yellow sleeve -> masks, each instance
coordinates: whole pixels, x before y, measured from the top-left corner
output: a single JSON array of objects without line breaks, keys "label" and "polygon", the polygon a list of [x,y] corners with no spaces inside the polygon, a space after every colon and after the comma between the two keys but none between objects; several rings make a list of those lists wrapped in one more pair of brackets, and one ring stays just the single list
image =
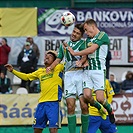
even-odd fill
[{"label": "yellow sleeve", "polygon": [[30,80],[30,81],[40,78],[38,76],[41,72],[42,74],[43,69],[41,68],[36,71],[28,74],[17,71],[13,69],[12,73],[18,77],[19,78],[26,81]]},{"label": "yellow sleeve", "polygon": [[27,74],[17,71],[13,69],[12,73],[18,77],[19,78],[23,80],[27,80],[25,81],[29,80],[27,76]]},{"label": "yellow sleeve", "polygon": [[55,67],[54,71],[58,71],[63,72],[64,70],[64,64],[61,63],[59,64]]}]

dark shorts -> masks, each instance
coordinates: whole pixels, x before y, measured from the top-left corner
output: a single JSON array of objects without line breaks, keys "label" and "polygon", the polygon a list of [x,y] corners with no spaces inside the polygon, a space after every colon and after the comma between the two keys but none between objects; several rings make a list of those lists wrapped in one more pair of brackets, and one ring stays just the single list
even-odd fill
[{"label": "dark shorts", "polygon": [[117,128],[116,125],[111,123],[109,119],[109,118],[108,116],[106,120],[103,120],[101,116],[90,116],[89,118],[89,122],[88,133],[96,133],[98,129],[100,129],[102,133],[116,133],[117,132]]},{"label": "dark shorts", "polygon": [[60,114],[59,107],[59,102],[43,102],[38,104],[34,118],[33,124],[33,128],[39,128],[41,129],[46,128],[46,125],[49,124],[49,128],[58,128],[59,118],[59,112]]}]

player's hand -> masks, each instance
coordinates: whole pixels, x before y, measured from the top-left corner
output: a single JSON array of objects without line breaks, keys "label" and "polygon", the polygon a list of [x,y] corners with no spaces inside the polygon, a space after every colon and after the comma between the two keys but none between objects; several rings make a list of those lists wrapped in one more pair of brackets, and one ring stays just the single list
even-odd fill
[{"label": "player's hand", "polygon": [[8,71],[12,72],[13,70],[13,66],[10,64],[5,64],[7,65],[3,65],[7,68]]},{"label": "player's hand", "polygon": [[74,56],[75,56],[75,54],[74,50],[70,47],[68,47],[69,52]]},{"label": "player's hand", "polygon": [[50,66],[46,68],[46,73],[49,73],[51,70],[51,66]]},{"label": "player's hand", "polygon": [[83,65],[83,67],[85,67],[89,66],[88,60],[87,59]]},{"label": "player's hand", "polygon": [[63,46],[66,47],[68,47],[68,44],[65,42],[63,42]]},{"label": "player's hand", "polygon": [[80,60],[78,61],[76,61],[76,66],[78,67],[82,67],[82,64]]},{"label": "player's hand", "polygon": [[63,42],[63,48],[66,50],[68,48],[68,44],[65,42]]}]

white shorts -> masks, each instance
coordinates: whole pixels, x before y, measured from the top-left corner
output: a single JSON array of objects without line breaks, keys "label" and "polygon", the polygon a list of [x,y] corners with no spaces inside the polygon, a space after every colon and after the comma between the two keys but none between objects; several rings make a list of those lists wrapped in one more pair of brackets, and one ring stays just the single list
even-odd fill
[{"label": "white shorts", "polygon": [[82,85],[83,81],[83,70],[79,70],[75,71],[69,71],[65,72],[64,79],[64,88],[65,98],[72,97],[76,98],[76,95],[79,96],[82,94],[83,94],[83,83]]},{"label": "white shorts", "polygon": [[104,90],[105,84],[105,74],[104,70],[85,70],[83,76],[84,76],[83,81],[83,89],[87,88],[91,89],[94,88],[94,91],[99,90]]}]

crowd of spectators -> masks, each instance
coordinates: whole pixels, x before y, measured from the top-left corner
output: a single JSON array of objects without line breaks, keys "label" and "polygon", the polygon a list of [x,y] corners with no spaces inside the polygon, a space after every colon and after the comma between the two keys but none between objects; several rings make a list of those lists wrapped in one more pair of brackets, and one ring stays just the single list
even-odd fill
[{"label": "crowd of spectators", "polygon": [[[40,56],[40,52],[38,47],[36,43],[35,45],[33,38],[29,36],[30,37],[27,37],[22,49],[17,58],[17,66],[19,70],[20,71],[26,73],[30,73],[35,71],[36,69],[37,71],[37,64]],[[8,44],[8,42],[6,38],[2,38],[0,41],[0,94],[10,94],[14,93],[12,87],[11,83],[11,79],[7,77],[7,71],[4,65],[8,63],[8,57],[11,50],[11,48]],[[39,87],[39,82],[36,81],[31,83],[30,81],[27,82],[23,80],[21,80],[20,87],[22,87],[26,88],[29,93],[38,93],[40,92]]]},{"label": "crowd of spectators", "polygon": [[126,93],[133,93],[133,72],[129,71],[128,71],[125,77],[125,79],[122,83],[121,86],[121,90]]},{"label": "crowd of spectators", "polygon": [[114,90],[115,94],[131,93],[133,93],[133,72],[131,71],[127,71],[126,76],[125,74],[125,79],[123,81],[119,82],[117,82],[115,77],[114,74],[110,74],[110,78],[109,79],[112,86]]}]

